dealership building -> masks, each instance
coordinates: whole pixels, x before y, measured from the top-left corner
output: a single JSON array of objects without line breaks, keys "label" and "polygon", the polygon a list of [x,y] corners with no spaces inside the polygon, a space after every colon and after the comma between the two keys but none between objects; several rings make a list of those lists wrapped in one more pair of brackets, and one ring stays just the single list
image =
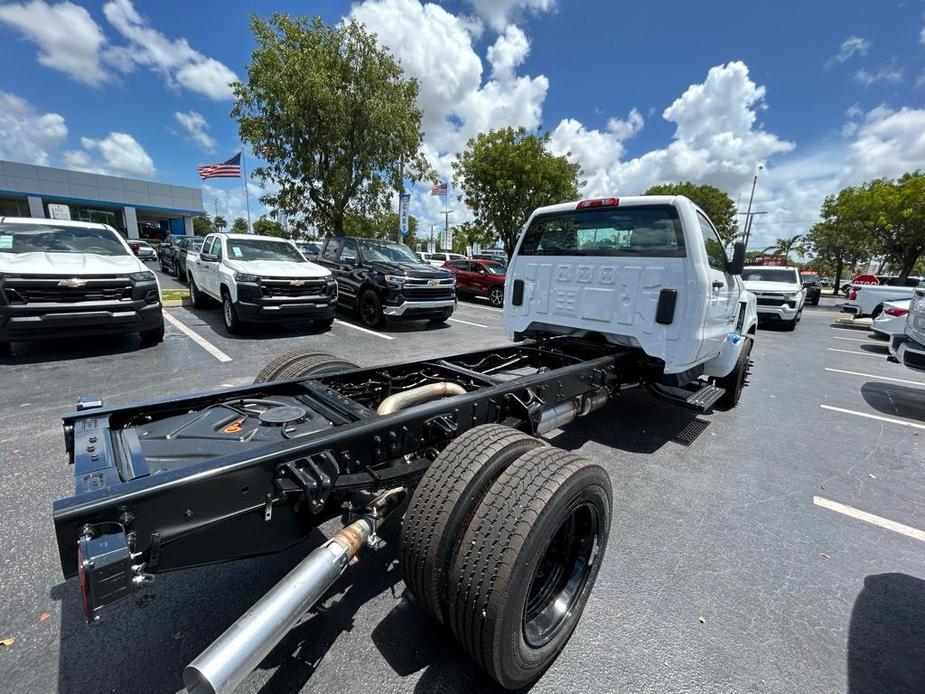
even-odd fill
[{"label": "dealership building", "polygon": [[0,216],[11,216],[68,219],[108,224],[129,238],[158,236],[161,231],[178,235],[193,235],[192,217],[204,214],[201,189],[13,162],[0,160]]}]

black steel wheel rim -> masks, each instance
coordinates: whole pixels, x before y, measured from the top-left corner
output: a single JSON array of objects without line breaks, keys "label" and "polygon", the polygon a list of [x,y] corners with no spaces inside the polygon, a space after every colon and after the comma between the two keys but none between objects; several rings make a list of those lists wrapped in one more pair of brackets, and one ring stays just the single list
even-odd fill
[{"label": "black steel wheel rim", "polygon": [[378,309],[375,298],[372,294],[368,293],[363,295],[361,306],[361,314],[364,321],[365,322],[370,325],[375,324],[378,318]]},{"label": "black steel wheel rim", "polygon": [[528,646],[539,648],[549,643],[572,617],[573,612],[591,577],[597,556],[600,531],[600,521],[597,509],[589,503],[584,503],[572,509],[553,535],[534,571],[523,613],[523,634]]}]

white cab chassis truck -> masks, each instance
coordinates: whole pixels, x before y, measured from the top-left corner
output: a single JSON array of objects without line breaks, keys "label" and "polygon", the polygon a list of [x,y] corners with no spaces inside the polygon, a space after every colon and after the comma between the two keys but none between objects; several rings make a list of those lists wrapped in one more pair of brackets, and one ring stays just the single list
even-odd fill
[{"label": "white cab chassis truck", "polygon": [[[233,692],[322,597],[365,547],[397,552],[405,584],[417,607],[446,629],[500,687],[517,690],[537,682],[571,638],[603,564],[615,503],[608,474],[600,465],[549,445],[541,436],[604,406],[628,387],[641,384],[660,397],[703,413],[716,404],[735,405],[743,384],[756,322],[754,299],[741,287],[742,245],[731,262],[707,217],[684,197],[585,200],[537,210],[526,225],[509,270],[505,322],[514,344],[362,368],[333,355],[297,350],[269,361],[252,384],[106,409],[99,398],[84,398],[64,420],[65,445],[75,478],[75,493],[54,503],[54,521],[62,570],[80,592],[88,621],[163,572],[281,551],[302,540],[325,521],[342,516],[344,527],[311,552],[183,670],[183,680],[190,694]],[[403,510],[399,541],[379,544],[380,528]],[[222,600],[221,585],[201,598]],[[183,614],[183,605],[164,614]]]},{"label": "white cab chassis truck", "polygon": [[756,300],[740,280],[745,248],[737,244],[733,260],[728,259],[722,241],[705,212],[684,196],[643,196],[587,200],[539,208],[531,215],[521,235],[507,273],[505,304],[505,331],[513,341],[551,335],[568,335],[598,339],[644,353],[661,372],[660,384],[685,387],[706,376],[732,386],[725,394],[726,404],[736,404],[741,387],[733,384],[744,376],[757,325]]}]

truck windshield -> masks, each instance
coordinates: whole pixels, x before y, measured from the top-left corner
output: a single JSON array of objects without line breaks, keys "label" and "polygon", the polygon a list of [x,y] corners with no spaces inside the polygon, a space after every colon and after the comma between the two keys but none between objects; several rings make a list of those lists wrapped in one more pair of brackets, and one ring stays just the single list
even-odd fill
[{"label": "truck windshield", "polygon": [[669,205],[646,205],[621,208],[594,208],[546,214],[535,217],[526,231],[518,254],[525,256],[626,256],[685,257],[684,237],[676,207]]},{"label": "truck windshield", "polygon": [[122,256],[130,254],[112,230],[89,227],[58,226],[53,224],[0,224],[0,253],[21,253],[38,252],[61,253],[87,253],[108,256]]},{"label": "truck windshield", "polygon": [[794,270],[790,270],[782,268],[747,268],[742,271],[742,281],[759,281],[792,284],[798,284],[800,283],[795,274]]},{"label": "truck windshield", "polygon": [[283,241],[275,241],[264,239],[228,239],[227,243],[228,249],[228,259],[233,260],[252,261],[261,260],[280,261],[307,262],[303,256],[290,243]]},{"label": "truck windshield", "polygon": [[371,261],[388,262],[411,263],[420,264],[421,260],[411,249],[403,244],[385,241],[365,239],[359,239],[358,244],[366,260]]}]

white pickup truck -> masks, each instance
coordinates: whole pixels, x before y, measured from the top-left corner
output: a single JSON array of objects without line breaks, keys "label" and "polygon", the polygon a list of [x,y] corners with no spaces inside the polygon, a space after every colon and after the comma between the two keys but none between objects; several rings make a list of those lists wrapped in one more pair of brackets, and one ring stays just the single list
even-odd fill
[{"label": "white pickup truck", "polygon": [[[899,286],[868,284],[852,284],[848,294],[848,302],[842,305],[841,312],[850,313],[857,317],[869,317],[877,318],[883,310],[883,304],[887,302],[911,299],[916,293],[916,286]],[[921,281],[919,286],[925,286],[925,281]]]},{"label": "white pickup truck", "polygon": [[292,242],[272,237],[243,234],[211,234],[205,238],[199,253],[190,253],[187,258],[190,297],[195,308],[205,308],[210,299],[221,303],[225,327],[231,333],[238,333],[246,322],[311,320],[323,327],[329,327],[333,322],[337,299],[337,284],[330,271],[307,260]]},{"label": "white pickup truck", "polygon": [[742,278],[746,289],[756,295],[758,316],[763,320],[773,321],[790,331],[795,329],[801,318],[807,291],[803,286],[799,269],[795,267],[769,266],[748,266],[743,269]]},{"label": "white pickup truck", "polygon": [[745,248],[737,243],[734,260],[728,260],[722,241],[705,213],[684,196],[640,196],[586,200],[538,208],[529,218],[507,271],[505,293],[505,330],[513,340],[550,334],[592,336],[633,349],[641,349],[661,372],[660,382],[674,388],[690,387],[706,376],[726,391],[721,404],[736,404],[746,375],[757,324],[756,298],[746,290],[741,279]]}]

